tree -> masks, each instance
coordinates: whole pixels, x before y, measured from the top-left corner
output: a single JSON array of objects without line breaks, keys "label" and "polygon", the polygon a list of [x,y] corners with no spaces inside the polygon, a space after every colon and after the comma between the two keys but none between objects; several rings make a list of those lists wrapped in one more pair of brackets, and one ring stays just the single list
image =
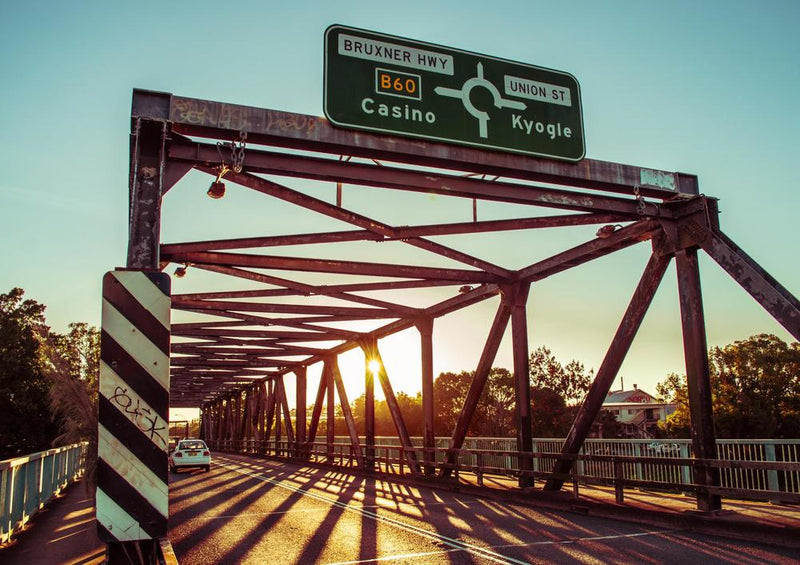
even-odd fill
[{"label": "tree", "polygon": [[565,365],[558,362],[547,347],[540,347],[530,355],[529,364],[531,383],[531,388],[542,388],[551,390],[564,399],[565,403],[575,403],[583,398],[588,391],[592,381],[593,371],[586,372],[583,364],[574,359]]},{"label": "tree", "polygon": [[98,395],[100,352],[100,334],[97,329],[84,323],[71,323],[67,334],[51,333],[49,338],[51,365],[51,370],[47,372],[52,384],[48,395],[50,411],[60,426],[60,434],[54,440],[55,445],[67,445],[85,441],[89,442],[86,473],[88,490],[94,483],[94,475],[97,450],[98,420]]},{"label": "tree", "polygon": [[[490,370],[487,381],[468,429],[468,433],[475,436],[496,437],[513,437],[515,428],[514,417],[515,400],[513,382],[513,376],[507,369],[494,367]],[[440,374],[434,382],[435,414],[435,424],[438,435],[450,435],[455,428],[475,373],[463,371],[457,374],[448,372]]]},{"label": "tree", "polygon": [[45,306],[33,300],[23,300],[24,290],[15,287],[8,293],[0,295],[0,459],[26,454],[48,449],[58,434],[58,427],[51,417],[48,405],[48,393],[50,382],[47,376],[49,366],[47,341],[49,330],[45,323],[44,312]]},{"label": "tree", "polygon": [[551,388],[541,387],[531,388],[531,402],[534,408],[531,412],[532,432],[534,436],[544,438],[565,437],[570,428],[573,412],[568,407],[564,398]]},{"label": "tree", "polygon": [[509,370],[495,367],[491,369],[488,380],[479,404],[479,408],[485,416],[482,420],[479,435],[491,437],[514,437],[516,428],[515,423],[515,397],[513,376]]},{"label": "tree", "polygon": [[439,375],[434,381],[435,417],[434,415],[435,429],[440,433],[451,434],[457,422],[474,373],[463,371],[459,373],[446,372]]},{"label": "tree", "polygon": [[679,375],[675,373],[670,373],[664,381],[656,385],[656,392],[659,400],[676,404],[676,410],[672,414],[668,416],[665,422],[659,424],[659,429],[663,430],[668,437],[679,437],[688,438],[690,427],[690,416],[687,384],[685,375]]},{"label": "tree", "polygon": [[[774,335],[760,334],[722,347],[713,347],[709,353],[710,376],[716,435],[722,438],[780,438],[800,436],[800,343],[787,344]],[[656,388],[660,396],[678,404],[676,412],[668,418],[665,428],[668,434],[688,437],[690,424],[686,376],[671,375]]]},{"label": "tree", "polygon": [[[586,371],[583,364],[575,359],[563,366],[547,347],[540,347],[531,354],[529,364],[531,386],[532,420],[533,434],[538,437],[565,437],[569,432],[582,400],[588,392],[593,378],[593,371]],[[616,419],[610,412],[601,411],[595,422],[603,424],[603,436],[612,438],[620,429],[615,425]]]}]

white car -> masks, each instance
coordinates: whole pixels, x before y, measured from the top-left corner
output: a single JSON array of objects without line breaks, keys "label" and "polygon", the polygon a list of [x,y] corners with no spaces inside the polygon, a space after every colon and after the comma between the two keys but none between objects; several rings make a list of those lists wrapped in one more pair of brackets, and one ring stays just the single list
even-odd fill
[{"label": "white car", "polygon": [[185,439],[178,442],[175,448],[169,455],[169,465],[170,469],[173,473],[177,473],[179,468],[192,467],[199,467],[203,468],[208,472],[210,468],[211,458],[209,449],[203,440],[195,439]]}]

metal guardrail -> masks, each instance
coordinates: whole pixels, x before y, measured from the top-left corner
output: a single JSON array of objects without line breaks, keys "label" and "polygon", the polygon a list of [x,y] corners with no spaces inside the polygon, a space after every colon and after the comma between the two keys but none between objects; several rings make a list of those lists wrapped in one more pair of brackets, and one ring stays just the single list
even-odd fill
[{"label": "metal guardrail", "polygon": [[83,474],[86,450],[89,443],[84,442],[16,458],[0,461],[0,511],[2,520],[0,524],[0,544],[9,541],[12,535],[23,527],[33,515],[43,507],[62,489]]},{"label": "metal guardrail", "polygon": [[[616,485],[620,499],[622,486],[695,492],[704,487],[693,484],[694,468],[713,467],[720,476],[720,486],[713,492],[732,498],[747,498],[788,502],[800,502],[800,440],[717,440],[718,460],[701,460],[691,458],[691,440],[588,439],[574,461],[571,472],[563,479],[577,483]],[[516,451],[516,440],[512,438],[473,438],[465,439],[464,447],[457,451],[452,471],[476,473],[480,484],[485,474],[521,477],[519,462],[524,455]],[[211,443],[211,448],[255,454],[308,458],[314,461],[347,466],[355,466],[355,454],[348,437],[338,437],[330,448],[325,442],[308,443],[299,454],[295,445],[286,441],[262,440],[223,440]],[[403,474],[408,470],[407,458],[396,437],[378,437],[374,450],[375,468],[381,472]],[[563,439],[534,439],[531,472],[527,473],[538,479],[551,477],[554,463],[559,456]],[[432,454],[437,469],[445,468],[445,458],[448,452],[449,438],[437,438],[437,445]],[[417,461],[424,465],[424,451],[421,438],[412,438]],[[361,450],[366,455],[366,446],[362,443]]]}]

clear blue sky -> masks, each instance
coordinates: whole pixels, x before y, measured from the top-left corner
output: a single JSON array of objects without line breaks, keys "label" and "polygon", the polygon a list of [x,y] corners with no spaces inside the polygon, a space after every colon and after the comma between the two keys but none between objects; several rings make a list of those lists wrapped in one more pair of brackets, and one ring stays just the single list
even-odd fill
[{"label": "clear blue sky", "polygon": [[[322,33],[332,23],[360,27],[566,71],[581,83],[588,158],[698,174],[702,193],[720,198],[722,229],[795,295],[800,295],[800,265],[797,255],[800,182],[798,178],[800,62],[800,3],[795,1],[547,2],[531,1],[493,2],[453,1],[359,2],[342,0],[335,2],[92,2],[5,3],[0,20],[0,195],[0,292],[20,285],[30,297],[47,305],[47,321],[58,331],[72,321],[100,322],[100,282],[104,272],[124,264],[127,238],[127,172],[130,100],[133,87],[165,91],[186,96],[322,115]],[[597,368],[646,261],[646,252],[636,251],[609,265],[593,265],[533,291],[530,304],[531,348],[546,344],[564,361],[575,358]],[[683,372],[674,272],[670,271],[622,372],[627,381],[650,389],[670,371]],[[701,262],[710,345],[720,345],[761,332],[772,332],[788,340],[789,336],[709,259]],[[473,369],[482,341],[464,353],[462,366],[438,364],[435,371]],[[547,245],[556,250],[571,244],[555,236]],[[510,352],[506,346],[497,364],[511,366]],[[463,331],[483,340],[485,327]]]}]

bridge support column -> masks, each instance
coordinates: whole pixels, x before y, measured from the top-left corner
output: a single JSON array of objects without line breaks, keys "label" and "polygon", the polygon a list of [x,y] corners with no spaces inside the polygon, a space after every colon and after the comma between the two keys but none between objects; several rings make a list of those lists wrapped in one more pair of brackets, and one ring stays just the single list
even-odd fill
[{"label": "bridge support column", "polygon": [[323,378],[325,378],[327,395],[326,406],[327,410],[326,427],[326,446],[327,462],[333,464],[334,460],[335,422],[335,402],[334,379],[333,370],[331,364],[331,359],[326,359],[324,365]]},{"label": "bridge support column", "polygon": [[[717,458],[713,416],[708,355],[697,252],[697,248],[693,247],[676,251],[678,282],[688,389],[691,419],[691,437],[694,454],[696,458],[708,460]],[[699,467],[694,470],[694,483],[703,487],[714,487],[720,485],[718,468]],[[721,506],[720,495],[700,491],[697,498],[698,510],[711,512],[719,510]]]},{"label": "bridge support column", "polygon": [[421,358],[422,392],[423,424],[424,422],[423,439],[425,470],[425,475],[435,475],[435,455],[434,450],[436,446],[434,422],[433,351],[433,319],[427,318],[416,322],[421,338]]},{"label": "bridge support column", "polygon": [[307,368],[304,366],[295,369],[294,372],[296,376],[296,420],[295,424],[296,454],[297,457],[305,457],[306,430],[307,380]]},{"label": "bridge support column", "polygon": [[[530,283],[518,283],[505,290],[510,296],[512,331],[514,379],[516,406],[517,434],[517,449],[521,454],[519,465],[522,473],[533,472],[532,449],[533,451],[530,391],[530,377],[526,305],[530,287]],[[531,474],[522,474],[519,479],[519,484],[521,488],[533,486],[535,481]]]},{"label": "bridge support column", "polygon": [[365,349],[365,402],[364,411],[366,452],[365,453],[365,468],[368,470],[374,470],[375,462],[375,410],[374,385],[374,373],[370,366],[370,358]]}]

